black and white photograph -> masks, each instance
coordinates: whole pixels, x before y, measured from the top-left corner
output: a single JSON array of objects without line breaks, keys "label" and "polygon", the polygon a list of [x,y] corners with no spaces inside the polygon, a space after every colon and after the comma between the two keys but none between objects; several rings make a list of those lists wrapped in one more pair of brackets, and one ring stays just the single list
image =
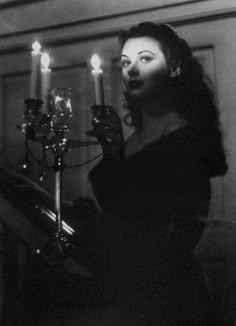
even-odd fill
[{"label": "black and white photograph", "polygon": [[236,326],[236,59],[236,0],[0,0],[0,326]]}]

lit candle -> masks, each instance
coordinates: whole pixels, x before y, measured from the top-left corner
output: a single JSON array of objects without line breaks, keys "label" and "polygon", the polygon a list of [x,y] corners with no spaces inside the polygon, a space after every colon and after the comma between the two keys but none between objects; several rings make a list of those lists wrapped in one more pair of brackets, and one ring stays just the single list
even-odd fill
[{"label": "lit candle", "polygon": [[48,91],[50,87],[51,69],[49,69],[50,59],[49,55],[47,53],[43,53],[41,59],[41,98],[43,101],[43,107],[42,111],[45,112],[47,108],[47,101]]},{"label": "lit candle", "polygon": [[40,63],[41,51],[40,53],[41,46],[39,42],[35,41],[32,45],[32,47],[33,51],[31,52],[32,62],[31,68],[30,85],[30,98],[36,98],[37,96],[37,85],[39,77],[39,69]]},{"label": "lit candle", "polygon": [[100,67],[100,59],[96,54],[91,57],[91,63],[94,69],[92,70],[92,74],[94,82],[95,103],[97,105],[103,105],[104,103],[104,99],[103,80],[103,72],[101,68]]}]

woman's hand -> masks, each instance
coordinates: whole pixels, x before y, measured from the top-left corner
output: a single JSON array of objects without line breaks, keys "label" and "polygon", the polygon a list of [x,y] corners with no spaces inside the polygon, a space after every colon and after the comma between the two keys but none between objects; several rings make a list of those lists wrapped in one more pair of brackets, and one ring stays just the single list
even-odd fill
[{"label": "woman's hand", "polygon": [[97,138],[102,147],[104,154],[111,154],[115,157],[119,158],[123,149],[124,140],[123,138],[122,127],[120,118],[113,108],[114,107],[103,105],[95,105],[91,108],[93,116],[91,121],[93,129],[86,132],[87,135],[92,136]]}]

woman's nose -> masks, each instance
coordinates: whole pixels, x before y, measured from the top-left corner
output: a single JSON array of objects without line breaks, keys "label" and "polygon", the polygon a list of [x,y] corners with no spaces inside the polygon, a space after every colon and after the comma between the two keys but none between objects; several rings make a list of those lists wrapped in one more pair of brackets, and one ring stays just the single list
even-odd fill
[{"label": "woman's nose", "polygon": [[138,66],[137,68],[137,63],[133,62],[135,63],[131,63],[129,66],[127,71],[129,76],[131,77],[133,76],[137,76],[139,73]]}]

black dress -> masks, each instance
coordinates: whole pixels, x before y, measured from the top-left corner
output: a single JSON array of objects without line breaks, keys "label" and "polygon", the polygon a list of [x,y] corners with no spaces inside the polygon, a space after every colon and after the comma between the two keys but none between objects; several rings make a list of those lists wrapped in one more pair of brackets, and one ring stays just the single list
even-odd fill
[{"label": "black dress", "polygon": [[183,321],[200,322],[210,320],[212,309],[204,279],[204,274],[200,265],[195,258],[192,251],[199,241],[203,233],[205,220],[208,213],[210,198],[210,182],[211,170],[209,160],[209,147],[201,137],[197,135],[191,127],[186,127],[175,131],[146,146],[140,151],[127,158],[118,160],[106,155],[92,170],[89,175],[95,195],[104,212],[100,236],[103,240],[104,256],[100,277],[101,281],[100,287],[101,293],[99,300],[101,304],[100,314],[93,318],[107,325],[181,325]]}]

